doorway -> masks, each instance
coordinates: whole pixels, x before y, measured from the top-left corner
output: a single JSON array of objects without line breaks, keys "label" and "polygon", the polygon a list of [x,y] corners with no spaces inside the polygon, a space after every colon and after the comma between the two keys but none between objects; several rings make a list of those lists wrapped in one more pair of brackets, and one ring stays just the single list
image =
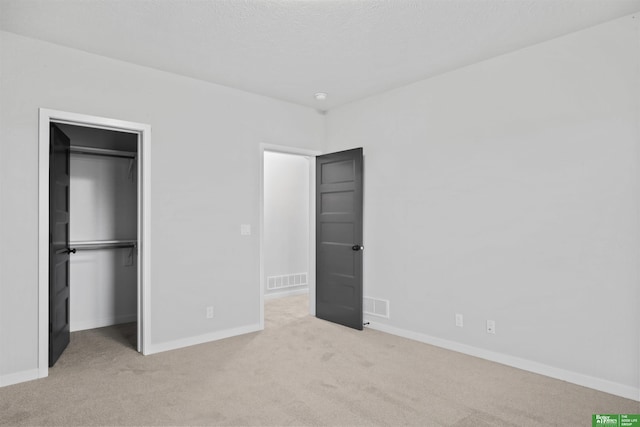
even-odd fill
[{"label": "doorway", "polygon": [[[309,313],[315,316],[315,156],[321,154],[316,151],[273,145],[261,144],[260,227],[260,327],[264,329],[264,309],[265,299],[285,295],[308,294],[309,306]],[[300,177],[297,182],[289,182],[296,177]]]},{"label": "doorway", "polygon": [[260,328],[264,330],[265,306],[265,289],[270,286],[270,277],[265,277],[265,157],[270,153],[310,157],[308,172],[309,217],[308,277],[308,303],[310,315],[359,330],[363,329],[363,227],[363,149],[359,148],[324,154],[307,150],[273,145],[261,144],[260,181],[260,306]]},{"label": "doorway", "polygon": [[[150,129],[149,125],[46,109],[40,109],[39,132],[39,311],[39,350],[38,361],[40,378],[48,376],[49,354],[49,267],[50,211],[49,207],[50,165],[50,131],[52,124],[76,135],[98,135],[117,134],[124,138],[120,141],[113,141],[104,146],[85,147],[84,154],[76,147],[76,154],[95,156],[98,152],[116,156],[133,152],[136,156],[130,156],[126,164],[108,167],[120,171],[124,168],[133,182],[134,188],[127,197],[134,195],[127,210],[136,216],[132,223],[126,224],[121,221],[115,225],[115,217],[103,222],[95,240],[77,242],[67,249],[72,253],[77,250],[107,249],[105,244],[124,252],[118,261],[129,267],[135,264],[137,268],[120,271],[116,274],[127,276],[134,288],[124,291],[129,304],[135,295],[136,302],[124,310],[134,313],[117,313],[112,310],[112,318],[88,318],[76,323],[75,329],[86,329],[86,325],[98,327],[103,323],[137,320],[137,350],[144,354],[150,334],[148,298],[149,290],[149,225],[150,210],[149,197]],[[126,234],[127,239],[111,239],[107,242],[99,236],[105,232],[105,224],[110,222],[111,226],[106,226],[107,233]],[[80,169],[91,174],[91,165],[82,166],[80,161]],[[125,228],[116,232],[112,226]],[[88,188],[85,194],[92,194]],[[112,253],[106,257],[114,258]],[[83,182],[81,176],[77,182]]]},{"label": "doorway", "polygon": [[308,294],[309,258],[309,225],[310,221],[309,200],[309,157],[276,152],[266,151],[264,155],[264,271],[266,284],[265,299],[279,298],[292,295]]},{"label": "doorway", "polygon": [[55,125],[70,138],[70,248],[77,251],[70,255],[70,332],[137,321],[137,253],[137,180],[135,164],[137,156],[137,134],[65,124]]}]

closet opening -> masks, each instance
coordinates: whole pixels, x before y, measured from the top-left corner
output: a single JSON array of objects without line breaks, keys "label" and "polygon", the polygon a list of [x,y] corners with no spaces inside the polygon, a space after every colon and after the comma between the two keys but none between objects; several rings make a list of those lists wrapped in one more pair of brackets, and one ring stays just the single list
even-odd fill
[{"label": "closet opening", "polygon": [[144,354],[148,353],[149,322],[150,312],[147,304],[149,291],[149,157],[150,129],[148,125],[44,109],[40,109],[39,248],[39,377],[46,377],[49,369],[62,355],[71,338],[71,332],[117,325],[124,342]]},{"label": "closet opening", "polygon": [[[136,164],[138,135],[133,133],[85,127],[62,123],[57,125],[70,139],[70,249],[75,251],[70,257],[70,332],[103,327],[117,324],[137,322],[137,169]],[[134,338],[132,346],[137,347]]]}]

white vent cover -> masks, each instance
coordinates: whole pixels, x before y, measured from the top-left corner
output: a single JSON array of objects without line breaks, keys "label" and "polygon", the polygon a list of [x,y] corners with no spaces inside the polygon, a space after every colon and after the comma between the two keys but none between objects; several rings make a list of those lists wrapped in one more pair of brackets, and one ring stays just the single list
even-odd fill
[{"label": "white vent cover", "polygon": [[304,286],[308,284],[307,277],[307,273],[297,273],[293,274],[277,276],[271,276],[267,277],[267,289],[270,290],[300,286]]},{"label": "white vent cover", "polygon": [[389,318],[389,300],[380,299],[369,297],[363,297],[363,310],[364,314],[372,315],[380,317]]}]

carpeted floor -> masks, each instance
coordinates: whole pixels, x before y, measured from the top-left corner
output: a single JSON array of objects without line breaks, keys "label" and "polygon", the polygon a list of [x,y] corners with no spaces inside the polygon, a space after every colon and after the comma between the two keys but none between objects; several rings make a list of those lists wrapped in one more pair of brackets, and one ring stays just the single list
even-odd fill
[{"label": "carpeted floor", "polygon": [[0,388],[0,425],[300,425],[311,425],[530,426],[590,426],[593,413],[640,413],[640,403],[372,330],[356,331],[308,316],[306,295],[267,301],[265,309],[266,325],[265,331],[145,357],[134,351],[135,325],[131,324],[74,333],[69,347],[46,379]]}]

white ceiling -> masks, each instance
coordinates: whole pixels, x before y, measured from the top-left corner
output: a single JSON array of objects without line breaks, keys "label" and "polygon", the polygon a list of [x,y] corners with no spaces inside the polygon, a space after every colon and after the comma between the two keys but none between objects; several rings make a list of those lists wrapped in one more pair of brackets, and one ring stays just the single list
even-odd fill
[{"label": "white ceiling", "polygon": [[[640,11],[640,0],[292,0],[0,0],[0,29],[118,59],[289,101],[324,110],[355,100],[626,15]],[[320,91],[328,93],[327,101],[315,101],[313,94]]]}]

